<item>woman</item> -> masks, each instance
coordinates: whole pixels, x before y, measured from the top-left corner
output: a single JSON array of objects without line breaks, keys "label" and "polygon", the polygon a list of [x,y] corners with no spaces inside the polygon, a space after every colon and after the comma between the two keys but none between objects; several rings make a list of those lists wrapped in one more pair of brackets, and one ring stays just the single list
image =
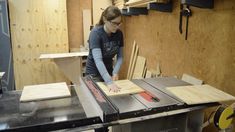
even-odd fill
[{"label": "woman", "polygon": [[[121,13],[119,9],[117,7],[113,6],[109,6],[104,10],[102,14],[99,22],[92,30],[89,37],[89,54],[87,59],[86,70],[86,75],[88,75],[92,76],[93,80],[98,81],[104,81],[108,87],[110,92],[117,92],[120,90],[117,86],[113,81],[118,80],[118,73],[122,63],[123,59],[123,35],[120,29],[119,28],[121,24]],[[117,59],[116,63],[113,68],[113,59],[115,55],[117,55]]]}]

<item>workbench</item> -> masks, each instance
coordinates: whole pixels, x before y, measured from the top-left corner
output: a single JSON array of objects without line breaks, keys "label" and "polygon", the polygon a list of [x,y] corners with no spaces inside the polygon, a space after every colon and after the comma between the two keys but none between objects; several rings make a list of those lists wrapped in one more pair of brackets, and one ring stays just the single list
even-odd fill
[{"label": "workbench", "polygon": [[[109,109],[111,108],[106,109],[109,104],[103,108],[93,99],[87,96],[84,92],[91,95],[91,93],[87,91],[86,87],[82,86],[86,82],[81,82],[81,85],[75,85],[70,87],[72,96],[64,98],[38,101],[26,102],[23,103],[19,101],[21,93],[21,91],[11,91],[4,93],[0,101],[0,131],[47,131],[67,129],[71,131],[77,131],[93,129],[97,128],[118,125],[120,126],[127,125],[129,129],[124,131],[144,132],[147,127],[149,132],[154,131],[166,131],[166,130],[179,132],[188,131],[196,131],[200,132],[204,117],[203,110],[210,107],[218,105],[218,103],[213,103],[189,106],[179,101],[175,104],[170,101],[167,103],[166,102],[159,106],[150,105],[147,107],[153,107],[150,109],[146,109],[147,105],[139,104],[136,105],[137,101],[132,99],[133,95],[122,96],[121,98],[115,97],[109,98],[118,108],[118,113]],[[154,83],[160,87],[164,88],[166,84],[172,86],[183,85],[187,85],[187,83],[173,78],[150,79],[132,80],[132,81],[140,86],[144,86],[140,81],[146,81]],[[145,88],[148,89],[151,85],[146,85]],[[127,103],[118,103],[119,101],[125,102]],[[160,100],[163,96],[163,95],[159,96]],[[175,101],[174,97],[170,98]],[[170,104],[165,106],[163,104]],[[164,92],[163,88],[162,92]]]}]

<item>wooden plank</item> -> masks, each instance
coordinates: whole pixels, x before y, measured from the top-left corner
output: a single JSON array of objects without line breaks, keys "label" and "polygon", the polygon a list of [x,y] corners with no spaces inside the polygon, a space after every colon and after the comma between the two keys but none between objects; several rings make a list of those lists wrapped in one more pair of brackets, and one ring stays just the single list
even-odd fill
[{"label": "wooden plank", "polygon": [[170,1],[168,0],[131,0],[125,3],[125,5],[129,7],[146,7],[148,3],[155,3],[153,2],[162,3],[166,3]]},{"label": "wooden plank", "polygon": [[63,82],[59,83],[43,84],[37,85],[25,86],[23,89],[22,94],[20,98],[21,103],[22,102],[29,101],[41,100],[57,98],[66,97],[71,96],[70,92],[65,82]]},{"label": "wooden plank", "polygon": [[143,74],[146,61],[146,59],[144,57],[140,56],[137,57],[136,65],[134,70],[133,77],[131,78],[136,79],[142,78],[142,76]]},{"label": "wooden plank", "polygon": [[64,53],[50,54],[41,54],[39,58],[42,59],[49,59],[60,58],[64,58],[75,57],[88,56],[89,52],[75,52],[71,53]]},{"label": "wooden plank", "polygon": [[132,66],[130,72],[129,80],[130,79],[132,79],[134,73],[135,65],[136,67],[136,62],[138,54],[139,49],[138,45],[136,45],[136,49],[134,53],[134,56]]},{"label": "wooden plank", "polygon": [[128,94],[132,94],[142,92],[145,90],[135,84],[129,80],[117,80],[119,81],[115,81],[115,84],[122,89],[120,89],[120,92],[115,93],[110,91],[109,93],[108,87],[103,83],[105,82],[97,82],[98,86],[104,91],[107,96],[115,96]]},{"label": "wooden plank", "polygon": [[160,76],[161,74],[160,63],[158,61],[157,65],[156,74],[155,72],[156,76]]},{"label": "wooden plank", "polygon": [[145,78],[147,70],[147,66],[145,65],[142,77]]},{"label": "wooden plank", "polygon": [[92,25],[91,22],[91,10],[87,9],[83,10],[83,45],[86,47],[88,45],[88,41],[90,32],[90,26]]},{"label": "wooden plank", "polygon": [[194,77],[187,74],[183,74],[182,79],[184,81],[189,83],[193,85],[199,85],[203,84],[203,81]]},{"label": "wooden plank", "polygon": [[232,100],[235,100],[235,97],[228,94],[213,87],[209,85],[196,85],[192,86],[183,86],[173,87],[169,87],[166,89],[182,100],[186,103],[190,105],[196,104],[209,103],[216,102],[220,102]]},{"label": "wooden plank", "polygon": [[145,78],[151,78],[152,76],[152,72],[148,70],[147,69]]},{"label": "wooden plank", "polygon": [[133,64],[134,56],[136,48],[136,41],[134,41],[131,54],[130,59],[128,70],[127,75],[127,79],[130,79],[130,75]]},{"label": "wooden plank", "polygon": [[53,53],[68,52],[68,40],[67,23],[67,19],[66,0],[9,0],[8,2],[9,6],[10,18],[11,19],[10,24],[12,47],[13,55],[14,71],[15,77],[16,89],[22,89],[26,85],[39,84],[51,82],[55,82],[66,81],[66,79],[63,75],[58,69],[54,63],[49,60],[40,61],[38,57],[43,53]]}]

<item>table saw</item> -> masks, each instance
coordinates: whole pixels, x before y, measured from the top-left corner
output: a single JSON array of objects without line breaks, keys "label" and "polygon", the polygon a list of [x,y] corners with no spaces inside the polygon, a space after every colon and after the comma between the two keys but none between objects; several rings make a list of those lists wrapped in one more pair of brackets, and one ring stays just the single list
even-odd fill
[{"label": "table saw", "polygon": [[211,103],[196,105],[187,105],[182,101],[172,94],[168,92],[165,88],[171,86],[185,86],[190,84],[172,77],[151,78],[145,79],[137,79],[131,80],[133,83],[144,89],[145,93],[140,93],[117,96],[107,96],[93,80],[92,77],[85,77],[80,79],[80,83],[71,87],[71,97],[56,99],[27,102],[18,102],[22,91],[15,91],[4,93],[2,98],[0,100],[0,131],[45,131],[60,130],[62,129],[70,131],[78,131],[92,129],[117,125],[121,126],[127,124],[129,128],[124,131],[130,131],[139,132],[146,131],[147,127],[149,132],[154,131],[174,131],[178,132],[189,131],[201,131],[201,124],[202,126],[204,116],[203,111],[206,108],[218,105],[218,103]]}]

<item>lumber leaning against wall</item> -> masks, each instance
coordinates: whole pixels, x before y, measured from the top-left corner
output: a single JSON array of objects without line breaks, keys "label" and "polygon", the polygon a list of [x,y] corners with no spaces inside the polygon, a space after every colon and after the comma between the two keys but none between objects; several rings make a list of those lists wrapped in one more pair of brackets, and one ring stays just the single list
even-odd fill
[{"label": "lumber leaning against wall", "polygon": [[[178,29],[179,23],[179,10],[180,0],[173,1],[173,13],[167,13],[156,11],[149,11],[149,15],[143,15],[127,17],[124,17],[125,21],[123,24],[125,37],[125,44],[124,53],[125,61],[121,70],[122,75],[119,77],[125,79],[130,59],[132,45],[134,40],[138,41],[139,49],[139,55],[144,57],[148,60],[147,65],[147,69],[156,69],[157,62],[160,63],[163,76],[176,76],[181,77],[183,73],[187,73],[197,78],[203,79],[205,83],[222,90],[234,96],[235,94],[235,84],[234,86],[235,78],[235,36],[234,38],[235,30],[235,0],[215,0],[214,9],[201,9],[192,7],[193,15],[189,19],[189,32],[187,41],[183,40],[185,36],[180,34]],[[214,130],[206,130],[210,132]],[[185,29],[183,29],[183,30],[185,34]]]},{"label": "lumber leaning against wall", "polygon": [[9,0],[10,19],[11,35],[13,52],[14,74],[15,72],[16,89],[22,89],[24,85],[28,85],[62,81],[66,80],[62,73],[58,69],[56,65],[50,60],[40,60],[39,58],[40,54],[45,53],[57,53],[68,52],[68,42],[67,21],[66,0]]}]

